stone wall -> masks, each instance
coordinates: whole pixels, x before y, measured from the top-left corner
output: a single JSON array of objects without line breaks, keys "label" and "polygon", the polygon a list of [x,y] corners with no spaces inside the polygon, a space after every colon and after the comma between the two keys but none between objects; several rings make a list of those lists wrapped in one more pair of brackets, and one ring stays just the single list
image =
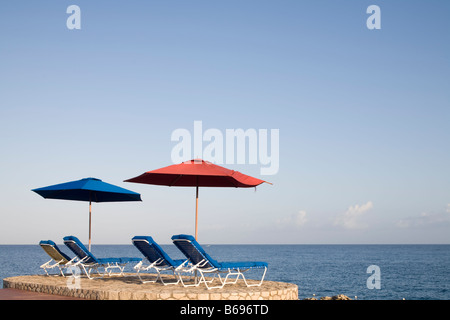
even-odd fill
[{"label": "stone wall", "polygon": [[92,280],[85,278],[78,278],[78,283],[74,287],[74,280],[69,277],[36,275],[38,276],[22,276],[3,279],[3,284],[4,288],[12,288],[37,292],[81,298],[95,300],[298,300],[298,287],[294,284],[270,281],[265,281],[260,287],[246,287],[241,280],[237,284],[227,285],[221,289],[215,289],[207,290],[204,285],[197,287],[184,287],[179,284],[165,286],[160,283],[150,283],[142,284],[136,276],[116,277],[108,277]]}]

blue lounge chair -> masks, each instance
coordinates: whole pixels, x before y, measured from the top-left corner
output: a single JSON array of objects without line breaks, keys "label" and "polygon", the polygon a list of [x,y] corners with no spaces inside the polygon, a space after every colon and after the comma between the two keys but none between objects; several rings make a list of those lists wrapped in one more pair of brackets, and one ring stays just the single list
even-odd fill
[{"label": "blue lounge chair", "polygon": [[[268,266],[267,262],[255,262],[251,261],[245,262],[219,262],[213,259],[209,256],[195,239],[192,235],[180,235],[174,235],[172,238],[173,242],[177,247],[190,261],[192,265],[191,270],[194,271],[198,271],[201,275],[199,280],[193,285],[197,286],[203,282],[208,289],[217,288],[222,288],[225,284],[236,283],[241,276],[247,286],[260,286],[263,282]],[[246,279],[243,273],[251,269],[264,269],[264,270],[261,280],[257,283],[249,284]],[[208,283],[212,283],[216,274],[221,284],[213,287],[209,286]],[[207,280],[204,274],[213,274],[212,279]],[[237,276],[233,281],[227,281],[230,276]],[[220,273],[227,273],[224,279],[220,278]],[[182,282],[185,287],[190,285],[186,285]]]},{"label": "blue lounge chair", "polygon": [[[181,277],[180,271],[187,265],[188,261],[187,259],[173,260],[150,236],[135,236],[132,240],[132,242],[137,249],[144,255],[145,259],[138,263],[134,268],[136,271],[142,283],[155,282],[159,280],[165,285],[170,284],[179,284]],[[155,280],[144,281],[141,277],[140,271],[148,271],[153,269],[157,272],[157,276]],[[172,271],[175,277],[175,281],[166,283],[161,276],[161,271]],[[143,263],[146,259],[147,264]]]},{"label": "blue lounge chair", "polygon": [[64,270],[72,265],[76,257],[72,259],[59,249],[57,245],[53,241],[49,240],[43,240],[38,243],[44,251],[51,257],[51,260],[41,265],[40,268],[44,269],[45,273],[48,275],[50,275],[47,271],[55,268],[58,268],[62,276],[65,276]]},{"label": "blue lounge chair", "polygon": [[[64,244],[79,258],[78,262],[73,265],[76,266],[80,265],[83,269],[86,275],[90,279],[92,279],[91,274],[92,270],[97,270],[95,271],[103,277],[107,272],[109,276],[113,275],[111,270],[115,268],[120,270],[120,272],[114,275],[123,275],[123,271],[127,263],[136,262],[142,261],[140,258],[119,257],[121,258],[97,258],[83,245],[79,239],[73,236],[65,236],[64,239]],[[104,272],[100,273],[98,269],[100,267],[104,268]]]}]

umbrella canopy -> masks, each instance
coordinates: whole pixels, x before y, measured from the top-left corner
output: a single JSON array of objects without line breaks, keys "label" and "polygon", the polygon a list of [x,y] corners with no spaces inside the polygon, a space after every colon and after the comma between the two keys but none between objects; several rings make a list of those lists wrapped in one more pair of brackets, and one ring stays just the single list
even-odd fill
[{"label": "umbrella canopy", "polygon": [[224,187],[245,188],[256,187],[266,181],[243,174],[239,172],[222,167],[200,159],[194,159],[178,164],[165,167],[151,171],[146,172],[136,177],[124,181],[147,184],[184,187],[196,187],[196,212],[195,237],[197,240],[198,228],[198,191],[199,187]]},{"label": "umbrella canopy", "polygon": [[134,201],[142,201],[139,193],[134,192],[108,183],[96,178],[84,178],[84,179],[58,184],[31,190],[47,199],[75,200],[76,201],[89,201],[89,251],[91,246],[91,202],[111,202]]}]

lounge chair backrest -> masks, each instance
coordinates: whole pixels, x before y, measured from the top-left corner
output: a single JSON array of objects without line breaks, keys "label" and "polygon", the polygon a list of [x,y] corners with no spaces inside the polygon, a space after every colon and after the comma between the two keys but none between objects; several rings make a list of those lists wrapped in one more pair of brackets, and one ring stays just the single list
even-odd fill
[{"label": "lounge chair backrest", "polygon": [[68,236],[64,237],[64,244],[69,247],[70,250],[75,254],[76,254],[79,259],[85,259],[83,263],[98,263],[98,261],[96,257],[83,245],[79,239],[74,236]]},{"label": "lounge chair backrest", "polygon": [[66,254],[61,251],[53,241],[49,240],[41,240],[39,244],[48,255],[54,260],[58,262],[61,262],[61,264],[65,264],[71,260]]},{"label": "lounge chair backrest", "polygon": [[135,246],[147,259],[150,263],[154,263],[160,259],[160,263],[157,264],[160,266],[175,266],[175,263],[173,261],[159,245],[149,236],[135,236],[132,240],[132,242]]},{"label": "lounge chair backrest", "polygon": [[189,235],[179,234],[181,235],[176,235],[172,236],[173,242],[182,253],[195,265],[201,262],[207,261],[207,263],[201,266],[203,268],[212,268],[210,267],[216,268],[220,265],[206,253],[201,246],[195,239],[193,236]]}]

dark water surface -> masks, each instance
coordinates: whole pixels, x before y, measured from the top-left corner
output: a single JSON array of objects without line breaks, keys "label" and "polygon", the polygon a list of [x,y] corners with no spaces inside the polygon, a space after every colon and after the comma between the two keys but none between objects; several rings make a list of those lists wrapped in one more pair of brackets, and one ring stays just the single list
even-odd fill
[{"label": "dark water surface", "polygon": [[[378,299],[400,300],[404,298],[408,300],[450,299],[450,245],[211,245],[204,248],[217,261],[265,261],[269,263],[269,269],[266,276],[267,280],[296,283],[299,287],[299,298],[327,296],[341,294],[354,298],[371,300]],[[38,245],[0,245],[0,279],[13,276],[44,273],[39,266],[50,259]],[[107,257],[132,256],[141,257],[140,253],[133,245],[94,245],[91,250],[98,258]],[[379,279],[380,289],[369,289],[367,283],[370,276],[369,285],[375,283],[372,279],[375,275],[366,271],[371,264],[379,267]],[[173,259],[184,258],[174,245],[161,245]],[[60,249],[72,257],[73,255],[63,244],[59,244]]]}]

